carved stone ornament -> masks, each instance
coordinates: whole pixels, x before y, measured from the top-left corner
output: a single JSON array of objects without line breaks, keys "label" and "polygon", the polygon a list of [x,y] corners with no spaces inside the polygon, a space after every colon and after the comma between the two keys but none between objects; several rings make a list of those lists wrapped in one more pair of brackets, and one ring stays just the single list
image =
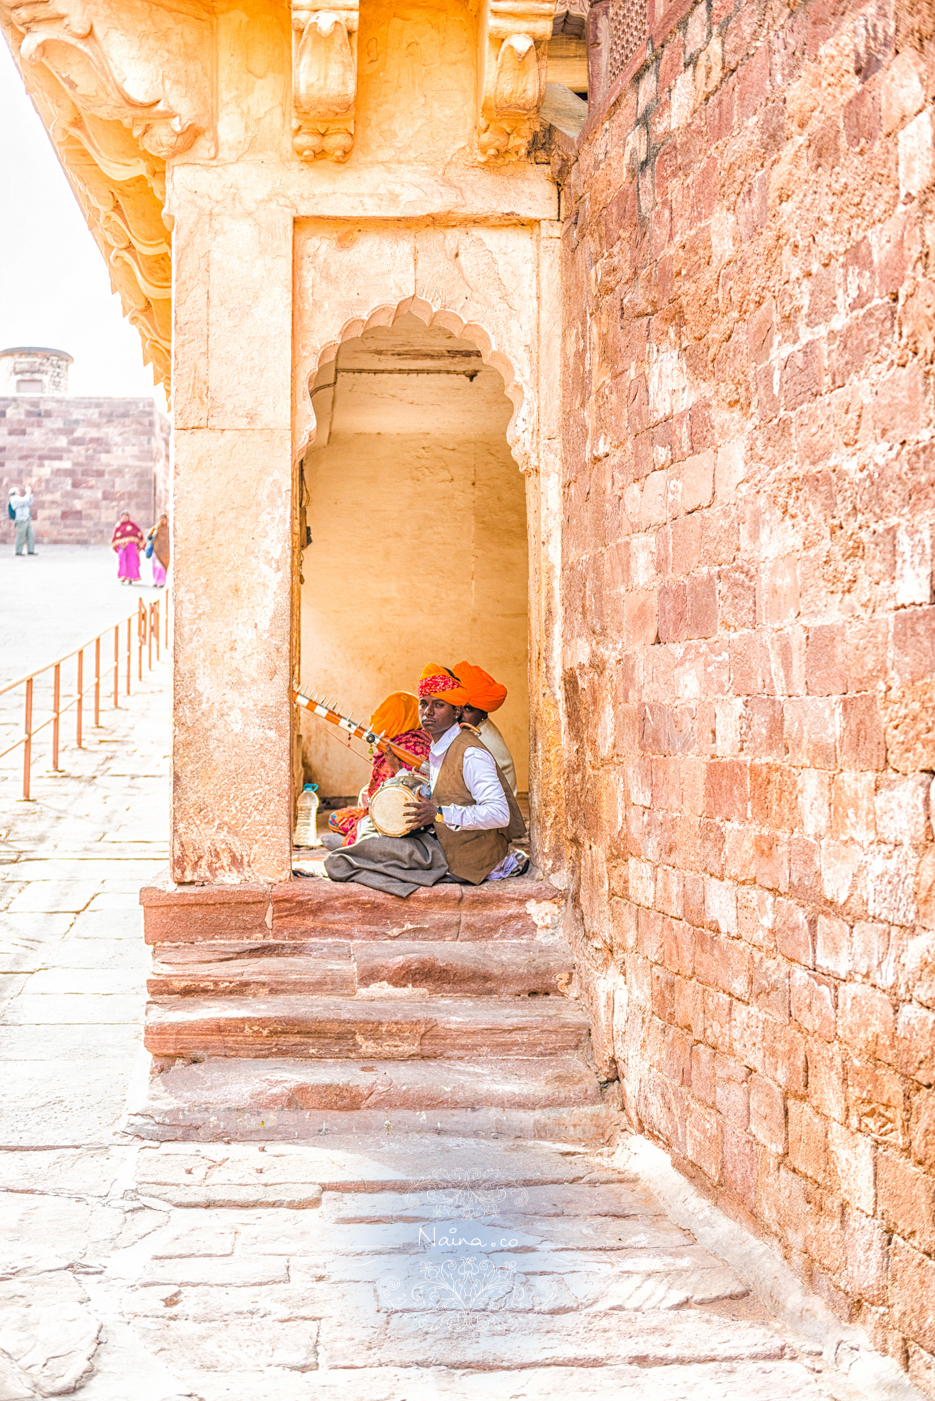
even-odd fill
[{"label": "carved stone ornament", "polygon": [[480,31],[478,142],[480,160],[487,162],[516,160],[525,156],[539,120],[538,115],[545,84],[547,40],[551,37],[556,0],[485,0]]},{"label": "carved stone ornament", "polygon": [[300,158],[307,161],[328,158],[341,162],[347,159],[353,145],[357,81],[357,50],[358,0],[337,0],[336,4],[321,0],[293,0],[292,15],[293,39],[293,146]]},{"label": "carved stone ornament", "polygon": [[153,91],[153,74],[149,70],[137,76],[136,86],[144,88],[142,93],[131,92],[131,84],[97,34],[94,23],[76,0],[0,0],[0,7],[24,36],[18,49],[22,64],[44,64],[55,76],[81,112],[122,123],[148,152],[163,160],[186,151],[208,125],[173,109],[159,90]]},{"label": "carved stone ornament", "polygon": [[[187,151],[212,126],[206,71],[189,56],[204,51],[197,32],[203,22],[194,16],[167,15],[158,4],[138,3],[133,23],[116,29],[98,0],[0,0],[0,21],[29,92],[48,130],[95,239],[108,262],[111,282],[125,314],[141,335],[145,360],[153,365],[157,378],[168,385],[171,344],[171,256],[169,235],[163,215],[166,161]],[[166,66],[166,52],[178,54],[178,65]],[[167,31],[175,42],[167,48]]]}]

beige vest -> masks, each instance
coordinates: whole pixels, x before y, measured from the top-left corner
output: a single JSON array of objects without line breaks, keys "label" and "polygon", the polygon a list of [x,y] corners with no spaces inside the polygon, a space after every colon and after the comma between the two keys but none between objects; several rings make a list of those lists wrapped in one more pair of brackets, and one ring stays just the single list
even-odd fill
[{"label": "beige vest", "polygon": [[[475,884],[481,884],[508,852],[509,842],[526,838],[526,826],[513,794],[498,765],[497,774],[509,806],[510,820],[508,826],[498,829],[453,831],[438,822],[436,830],[452,875]],[[433,791],[433,800],[441,806],[451,804],[468,807],[476,804],[466,784],[463,775],[463,754],[469,748],[487,749],[472,727],[464,725],[444,756]]]}]

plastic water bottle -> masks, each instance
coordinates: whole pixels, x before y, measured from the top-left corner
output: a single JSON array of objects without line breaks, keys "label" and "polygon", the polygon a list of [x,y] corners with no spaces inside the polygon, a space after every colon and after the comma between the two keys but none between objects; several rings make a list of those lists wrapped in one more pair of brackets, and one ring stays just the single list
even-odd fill
[{"label": "plastic water bottle", "polygon": [[294,847],[315,847],[323,845],[316,829],[319,804],[317,793],[318,785],[306,783],[297,800],[297,816],[294,837]]}]

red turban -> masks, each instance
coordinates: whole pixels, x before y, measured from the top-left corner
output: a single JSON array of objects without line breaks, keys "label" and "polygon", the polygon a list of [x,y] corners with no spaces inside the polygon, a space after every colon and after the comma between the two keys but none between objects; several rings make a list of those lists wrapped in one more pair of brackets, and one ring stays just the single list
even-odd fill
[{"label": "red turban", "polygon": [[419,682],[418,691],[419,698],[435,697],[455,706],[467,704],[467,694],[460,682],[446,667],[432,663],[424,668]]},{"label": "red turban", "polygon": [[457,664],[454,670],[467,695],[466,703],[473,708],[489,713],[497,710],[503,703],[507,695],[507,689],[484,670],[465,661]]}]

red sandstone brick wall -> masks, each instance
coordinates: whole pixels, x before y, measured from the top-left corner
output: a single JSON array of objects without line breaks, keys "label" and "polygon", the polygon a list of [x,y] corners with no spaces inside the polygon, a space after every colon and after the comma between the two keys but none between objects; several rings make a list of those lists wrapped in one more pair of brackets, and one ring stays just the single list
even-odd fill
[{"label": "red sandstone brick wall", "polygon": [[779,1242],[796,1271],[935,1396],[935,856],[931,784],[935,765],[933,537],[935,526],[935,191],[933,187],[934,10],[929,2],[713,0],[688,11],[610,109],[562,162],[566,287],[565,679],[570,735],[578,739],[566,783],[578,883],[574,929],[606,1074],[620,1072],[631,1117],[729,1210]]},{"label": "red sandstone brick wall", "polygon": [[[45,543],[108,544],[120,510],[126,508],[145,531],[153,523],[155,511],[167,508],[169,424],[149,398],[0,397],[0,510],[5,506],[10,488],[32,481],[35,499],[33,511],[37,541]],[[12,541],[12,523],[7,531]]]}]

